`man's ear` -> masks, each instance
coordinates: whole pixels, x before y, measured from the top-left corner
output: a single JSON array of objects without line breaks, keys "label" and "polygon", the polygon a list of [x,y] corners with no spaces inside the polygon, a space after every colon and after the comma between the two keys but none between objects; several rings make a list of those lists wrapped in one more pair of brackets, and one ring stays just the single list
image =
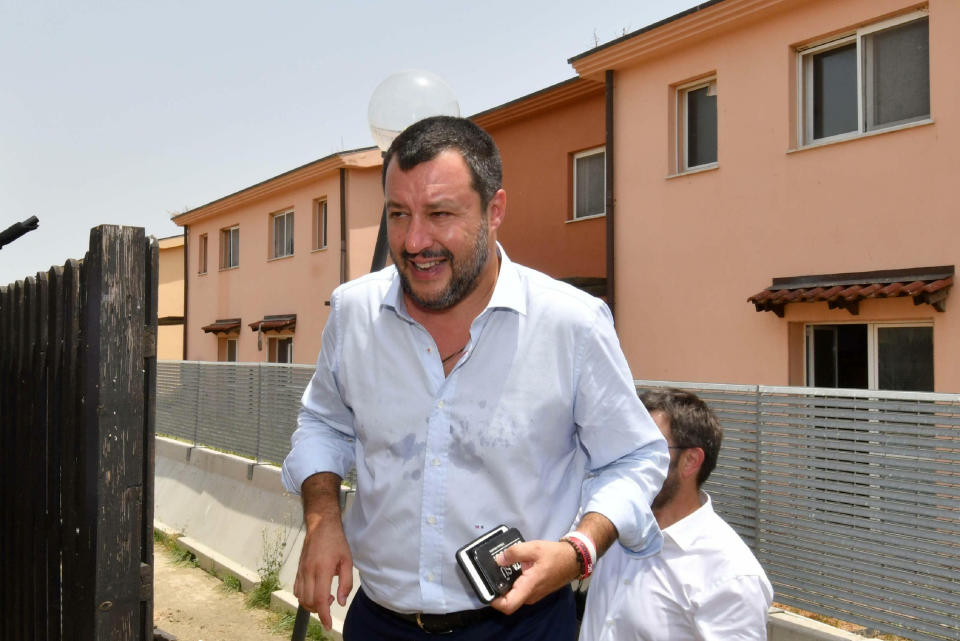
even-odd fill
[{"label": "man's ear", "polygon": [[501,188],[493,195],[487,206],[488,222],[490,230],[494,231],[502,224],[506,211],[506,194],[505,190]]},{"label": "man's ear", "polygon": [[696,478],[705,459],[705,455],[703,449],[698,447],[683,449],[681,455],[681,459],[679,462],[679,467],[683,478]]}]

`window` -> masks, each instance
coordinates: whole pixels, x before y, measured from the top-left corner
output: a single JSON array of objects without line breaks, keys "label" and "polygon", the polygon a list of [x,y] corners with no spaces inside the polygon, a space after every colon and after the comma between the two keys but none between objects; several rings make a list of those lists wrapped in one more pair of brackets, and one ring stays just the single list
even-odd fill
[{"label": "window", "polygon": [[294,255],[294,210],[282,212],[271,215],[272,235],[272,250],[271,258],[277,258]]},{"label": "window", "polygon": [[293,337],[270,337],[268,340],[268,362],[277,363],[293,363],[292,349]]},{"label": "window", "polygon": [[322,249],[327,248],[327,202],[325,199],[316,201],[313,224],[313,250]]},{"label": "window", "polygon": [[916,12],[860,29],[854,34],[803,50],[800,54],[802,133],[799,139],[805,144],[836,138],[845,138],[926,119],[930,116],[928,19],[925,14]]},{"label": "window", "polygon": [[220,265],[221,269],[228,269],[238,267],[239,263],[239,227],[235,226],[227,229],[222,229],[220,233]]},{"label": "window", "polygon": [[933,328],[930,324],[852,323],[831,325],[808,325],[806,329],[806,370],[807,384],[816,387],[830,387],[914,391],[934,391],[933,356]]},{"label": "window", "polygon": [[237,362],[238,358],[238,338],[230,338],[222,337],[218,339],[218,360],[222,362]]},{"label": "window", "polygon": [[717,89],[716,77],[680,87],[677,94],[678,114],[678,172],[715,166],[718,158]]},{"label": "window", "polygon": [[578,219],[593,216],[604,215],[606,198],[605,149],[601,147],[575,154],[573,158],[574,188],[573,198],[574,202],[573,218]]},{"label": "window", "polygon": [[199,250],[198,261],[198,273],[203,274],[207,273],[207,258],[208,238],[208,234],[200,234],[198,245]]}]

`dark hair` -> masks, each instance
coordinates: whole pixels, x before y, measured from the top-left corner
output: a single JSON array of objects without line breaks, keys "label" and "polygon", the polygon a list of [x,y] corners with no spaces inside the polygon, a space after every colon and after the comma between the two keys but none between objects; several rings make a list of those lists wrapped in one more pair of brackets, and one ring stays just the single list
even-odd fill
[{"label": "dark hair", "polygon": [[382,183],[384,187],[388,166],[395,158],[401,170],[408,171],[419,164],[432,160],[443,151],[451,149],[460,153],[471,172],[473,189],[479,194],[484,211],[493,196],[502,186],[502,165],[500,155],[496,145],[488,133],[468,119],[445,116],[435,116],[418,121],[406,129],[395,139],[384,155],[382,173]]},{"label": "dark hair", "polygon": [[715,468],[722,440],[722,428],[716,416],[703,400],[693,393],[674,388],[665,388],[647,391],[641,395],[641,400],[649,412],[662,411],[669,420],[669,430],[675,446],[686,448],[701,448],[705,456],[697,477],[698,488],[705,482]]}]

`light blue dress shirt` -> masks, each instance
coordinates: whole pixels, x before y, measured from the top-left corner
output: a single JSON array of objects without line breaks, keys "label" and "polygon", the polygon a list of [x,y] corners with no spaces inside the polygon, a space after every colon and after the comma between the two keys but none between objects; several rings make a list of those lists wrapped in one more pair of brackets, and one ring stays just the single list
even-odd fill
[{"label": "light blue dress shirt", "polygon": [[512,263],[500,247],[501,265],[495,289],[485,310],[473,321],[466,350],[447,377],[432,336],[408,314],[396,270],[391,266],[336,288],[315,374],[305,391],[291,450],[283,465],[283,484],[294,493],[310,475],[327,470],[343,477],[357,464],[357,494],[343,524],[365,592],[376,602],[398,612],[442,613],[482,607],[455,561],[456,549],[501,523],[518,528],[526,539],[556,540],[570,530],[579,512],[599,511],[617,526],[620,544],[642,555],[657,553],[663,540],[649,506],[664,480],[668,459],[666,443],[639,400],[607,307],[601,300],[533,270]]}]

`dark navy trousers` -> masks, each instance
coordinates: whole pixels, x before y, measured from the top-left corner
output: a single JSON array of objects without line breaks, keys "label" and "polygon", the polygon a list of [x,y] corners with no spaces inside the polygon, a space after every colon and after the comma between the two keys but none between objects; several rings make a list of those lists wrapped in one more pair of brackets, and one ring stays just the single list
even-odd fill
[{"label": "dark navy trousers", "polygon": [[355,596],[348,611],[343,630],[343,641],[576,641],[578,630],[575,605],[572,590],[566,587],[532,605],[523,606],[512,615],[508,616],[497,612],[490,618],[447,634],[432,634],[422,631],[414,624],[398,618],[380,608],[365,595],[361,587]]}]

